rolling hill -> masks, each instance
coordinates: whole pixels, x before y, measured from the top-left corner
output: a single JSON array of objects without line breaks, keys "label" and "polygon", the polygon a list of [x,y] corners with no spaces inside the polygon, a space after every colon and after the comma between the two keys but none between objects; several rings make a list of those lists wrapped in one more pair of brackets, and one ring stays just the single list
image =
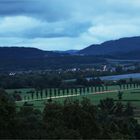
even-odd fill
[{"label": "rolling hill", "polygon": [[127,59],[131,60],[135,59],[140,60],[140,37],[132,37],[130,38],[123,38],[116,40],[108,41],[101,44],[93,45],[90,46],[84,49],[79,51],[75,50],[63,51],[45,51],[38,49],[34,48],[20,47],[0,47],[0,71],[11,70],[16,70],[43,69],[52,69],[65,68],[82,67],[99,63],[105,63],[107,62],[106,58],[119,59]]},{"label": "rolling hill", "polygon": [[103,44],[92,45],[84,49],[79,51],[78,54],[89,55],[90,55],[111,56],[117,58],[136,59],[140,59],[140,37],[130,37],[128,38],[122,38],[117,40],[113,40],[102,43]]},{"label": "rolling hill", "polygon": [[105,59],[94,57],[96,56],[88,56],[72,55],[68,54],[68,52],[61,52],[45,51],[34,48],[16,47],[0,47],[0,71],[4,71],[13,70],[17,71],[18,70],[34,70],[49,69],[68,68],[78,67],[91,64],[105,62]]},{"label": "rolling hill", "polygon": [[26,59],[41,58],[52,56],[60,56],[60,54],[52,51],[44,51],[36,48],[20,47],[0,47],[0,58],[6,58],[4,57],[9,58],[14,58],[21,59],[19,58]]}]

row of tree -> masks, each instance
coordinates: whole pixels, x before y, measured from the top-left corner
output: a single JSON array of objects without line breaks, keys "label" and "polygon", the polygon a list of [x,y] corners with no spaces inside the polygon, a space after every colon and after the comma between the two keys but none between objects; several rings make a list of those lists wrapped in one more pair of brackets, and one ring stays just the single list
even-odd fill
[{"label": "row of tree", "polygon": [[[59,96],[77,95],[79,94],[80,95],[85,95],[90,93],[101,92],[113,90],[122,90],[134,88],[139,88],[140,84],[138,83],[134,83],[132,84],[123,84],[115,85],[111,86],[103,85],[88,87],[81,87],[83,86],[76,88],[78,87],[72,88],[52,88],[44,89],[40,89],[32,90],[25,93],[27,94],[23,96],[25,97],[22,97],[22,94],[25,94],[19,91],[14,91],[13,96],[15,100],[19,101],[23,99],[26,100],[40,99],[45,98],[49,98]],[[110,88],[114,87],[116,88],[112,89]]]}]

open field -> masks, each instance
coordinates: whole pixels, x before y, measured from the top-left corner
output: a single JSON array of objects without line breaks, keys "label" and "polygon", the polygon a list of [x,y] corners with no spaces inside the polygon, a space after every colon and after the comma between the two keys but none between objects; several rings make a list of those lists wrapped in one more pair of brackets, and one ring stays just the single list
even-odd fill
[{"label": "open field", "polygon": [[21,100],[27,100],[25,101],[34,100],[42,100],[42,98],[54,97],[59,96],[65,96],[65,97],[69,95],[78,95],[76,94],[85,95],[92,94],[100,92],[106,93],[114,91],[112,92],[118,92],[118,90],[123,90],[121,91],[128,90],[132,90],[138,88],[139,88],[139,84],[138,86],[130,85],[132,86],[128,85],[123,85],[120,89],[120,86],[118,85],[113,85],[111,86],[106,86],[108,87],[103,86],[89,87],[84,87],[80,89],[81,88],[71,88],[61,89],[55,88],[39,90],[38,91],[32,88],[18,89],[8,89],[6,90],[10,95],[17,94],[20,96]]},{"label": "open field", "polygon": [[[52,96],[51,98],[54,102],[55,101],[62,103],[65,99],[77,100],[76,99],[80,100],[84,97],[86,97],[90,99],[93,104],[97,105],[100,101],[100,100],[108,98],[113,98],[115,101],[118,100],[118,90],[113,90],[111,91],[98,92],[94,93],[82,94],[80,96],[79,92],[76,96],[75,94],[73,95],[67,95],[55,96],[57,97]],[[127,103],[125,102],[130,102],[135,106],[140,107],[140,89],[127,89],[129,90],[124,90],[123,93],[123,97],[122,102]],[[35,108],[41,109],[44,108],[45,104],[50,97],[46,97],[48,98],[42,98],[36,99],[36,98],[32,100],[32,99],[29,100],[17,101],[17,106],[19,107],[24,104],[25,101],[33,104]]]}]

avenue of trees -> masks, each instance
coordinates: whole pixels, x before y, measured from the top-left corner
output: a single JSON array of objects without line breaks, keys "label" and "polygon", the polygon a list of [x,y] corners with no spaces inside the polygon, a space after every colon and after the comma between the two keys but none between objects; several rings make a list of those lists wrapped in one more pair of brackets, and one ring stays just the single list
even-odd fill
[{"label": "avenue of trees", "polygon": [[28,106],[24,106],[17,110],[15,104],[5,91],[0,90],[0,138],[3,139],[62,139],[136,139],[140,138],[140,126],[134,118],[133,114],[133,108],[130,103],[124,105],[120,102],[114,102],[113,99],[106,99],[100,101],[99,105],[95,106],[86,98],[84,98],[81,102],[77,100],[73,101],[66,99],[63,104],[61,104],[54,102],[47,102],[43,112],[37,110],[32,107]]},{"label": "avenue of trees", "polygon": [[118,90],[118,99],[121,100],[122,100],[123,91],[126,90],[133,89],[137,89],[140,87],[140,83],[136,82],[126,82],[125,80],[121,80],[116,83],[105,83],[99,79],[95,79],[93,80],[87,81],[84,79],[77,79],[74,86],[71,87],[71,86],[66,85],[62,87],[52,87],[44,88],[46,87],[28,89],[26,92],[24,90],[20,89],[16,89],[11,92],[13,93],[9,93],[10,97],[11,95],[15,101],[26,100],[26,101],[30,100],[39,99],[56,97],[61,96],[78,95],[87,95],[93,93],[103,92],[107,91]]}]

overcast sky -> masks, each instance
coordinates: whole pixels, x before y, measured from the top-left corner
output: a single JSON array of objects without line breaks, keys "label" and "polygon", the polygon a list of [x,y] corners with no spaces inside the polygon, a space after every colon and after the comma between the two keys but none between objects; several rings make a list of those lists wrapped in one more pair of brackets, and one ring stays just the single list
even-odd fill
[{"label": "overcast sky", "polygon": [[140,36],[140,0],[0,0],[0,46],[23,46],[34,47],[46,50],[60,50],[79,49],[87,47],[88,45],[100,43],[109,40],[123,37]]}]

